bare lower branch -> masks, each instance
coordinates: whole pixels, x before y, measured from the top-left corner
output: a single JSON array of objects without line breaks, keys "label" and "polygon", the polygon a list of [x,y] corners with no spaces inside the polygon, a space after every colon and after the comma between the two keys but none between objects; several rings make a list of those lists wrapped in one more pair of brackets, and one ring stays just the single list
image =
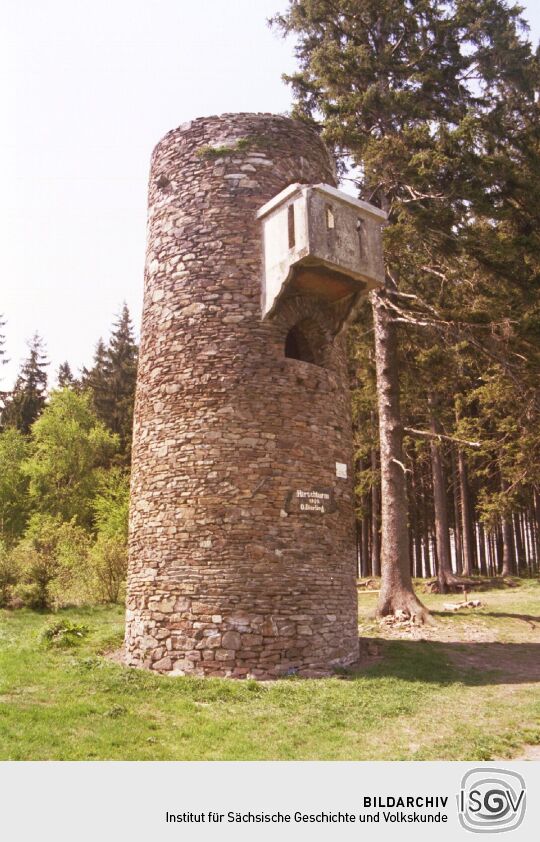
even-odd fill
[{"label": "bare lower branch", "polygon": [[413,428],[405,427],[404,432],[411,435],[425,438],[450,441],[455,443],[474,448],[481,448],[481,442],[465,440],[444,434],[440,433],[436,433],[429,431],[420,430]]},{"label": "bare lower branch", "polygon": [[408,470],[405,465],[402,462],[395,458],[392,458],[392,462],[396,464],[402,469],[404,473],[411,472],[409,468]]}]

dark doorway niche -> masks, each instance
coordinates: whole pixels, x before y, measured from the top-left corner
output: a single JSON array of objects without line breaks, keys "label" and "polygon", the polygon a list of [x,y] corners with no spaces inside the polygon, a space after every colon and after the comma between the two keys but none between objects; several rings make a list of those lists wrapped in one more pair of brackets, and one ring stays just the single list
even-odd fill
[{"label": "dark doorway niche", "polygon": [[293,326],[289,331],[285,340],[285,357],[295,359],[315,365],[322,366],[323,362],[324,347],[325,343],[324,336],[319,326],[311,319],[305,318]]}]

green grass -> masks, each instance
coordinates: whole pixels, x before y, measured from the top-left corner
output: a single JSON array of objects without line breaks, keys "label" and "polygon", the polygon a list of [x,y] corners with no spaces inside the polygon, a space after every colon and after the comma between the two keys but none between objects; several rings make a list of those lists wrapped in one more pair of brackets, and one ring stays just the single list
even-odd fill
[{"label": "green grass", "polygon": [[[118,666],[100,655],[121,643],[124,611],[119,607],[70,609],[53,616],[30,611],[0,612],[0,760],[32,759],[198,760],[319,759],[324,760],[487,759],[512,755],[525,743],[540,742],[538,685],[528,671],[538,650],[538,626],[519,617],[538,615],[540,587],[531,581],[514,590],[493,591],[480,595],[488,604],[479,613],[437,616],[437,627],[426,640],[392,638],[367,616],[376,598],[372,595],[360,596],[361,635],[376,638],[384,656],[360,672],[322,680],[288,679],[271,683],[189,678],[169,678]],[[47,646],[42,631],[59,618],[88,628],[88,633],[71,647]],[[448,597],[428,596],[425,601],[436,610]],[[483,642],[475,642],[475,628]]]}]

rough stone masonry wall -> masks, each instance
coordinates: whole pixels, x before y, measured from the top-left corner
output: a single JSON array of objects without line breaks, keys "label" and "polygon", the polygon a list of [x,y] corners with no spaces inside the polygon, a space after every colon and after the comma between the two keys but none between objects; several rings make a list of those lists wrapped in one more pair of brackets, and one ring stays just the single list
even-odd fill
[{"label": "rough stone masonry wall", "polygon": [[[292,182],[336,184],[330,156],[316,134],[300,122],[267,114],[228,114],[194,121],[168,133],[153,152],[150,176],[148,238],[140,361],[135,416],[127,612],[126,657],[129,664],[175,674],[270,677],[288,673],[319,675],[356,659],[358,649],[352,480],[336,478],[336,461],[347,463],[351,477],[351,426],[344,341],[328,339],[333,315],[315,300],[300,296],[283,305],[275,322],[261,322],[262,237],[256,210]],[[285,336],[292,325],[310,315],[326,339],[323,367],[284,357]],[[334,489],[337,510],[326,514],[283,510],[290,491],[322,487]]]}]

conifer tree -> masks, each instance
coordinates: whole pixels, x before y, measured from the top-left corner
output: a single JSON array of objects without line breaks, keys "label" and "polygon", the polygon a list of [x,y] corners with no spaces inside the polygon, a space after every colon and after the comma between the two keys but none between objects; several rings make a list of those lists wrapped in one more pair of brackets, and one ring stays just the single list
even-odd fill
[{"label": "conifer tree", "polygon": [[22,364],[13,389],[2,412],[2,427],[15,427],[23,433],[28,434],[33,423],[39,416],[45,405],[46,400],[47,380],[46,368],[48,364],[44,348],[44,342],[36,332],[29,343],[29,355]]},{"label": "conifer tree", "polygon": [[[506,122],[534,104],[534,56],[521,34],[520,8],[499,0],[418,0],[290,0],[288,10],[272,20],[285,34],[295,34],[299,72],[285,78],[294,87],[296,116],[321,126],[325,140],[334,146],[343,174],[352,162],[360,195],[389,211],[391,224],[386,233],[387,278],[384,288],[372,294],[380,429],[382,509],[382,582],[378,612],[385,615],[399,609],[421,620],[426,614],[414,596],[410,577],[407,521],[406,467],[403,456],[403,426],[400,407],[398,325],[429,327],[433,338],[443,323],[451,341],[463,338],[461,328],[455,328],[455,312],[444,311],[449,276],[462,277],[482,259],[487,267],[492,257],[479,231],[478,216],[484,214],[486,230],[509,209],[508,194],[515,168],[505,157],[502,149],[505,132],[502,116],[511,103]],[[498,154],[497,169],[484,162],[494,144]],[[471,301],[451,302],[464,312]]]},{"label": "conifer tree", "polygon": [[[5,336],[3,332],[3,327],[4,329],[6,323],[2,315],[0,315],[0,367],[8,363],[6,356],[5,345]],[[7,396],[7,393],[0,387],[0,419],[1,417],[1,411]]]},{"label": "conifer tree", "polygon": [[133,417],[137,369],[138,349],[134,339],[132,323],[127,305],[124,303],[122,310],[114,325],[108,349],[108,375],[109,405],[108,416],[105,420],[112,432],[119,436],[121,449],[127,462],[129,462],[131,449]]},{"label": "conifer tree", "polygon": [[109,383],[110,371],[108,354],[106,346],[101,337],[97,342],[94,355],[92,368],[83,368],[81,380],[82,389],[89,392],[91,396],[92,405],[99,419],[108,424],[108,415],[110,403],[109,390]]},{"label": "conifer tree", "polygon": [[7,363],[5,347],[5,336],[3,332],[6,323],[2,315],[0,313],[0,365],[3,365]]},{"label": "conifer tree", "polygon": [[127,305],[124,304],[121,312],[114,324],[108,347],[100,338],[96,348],[92,369],[83,369],[82,388],[90,392],[94,409],[97,415],[113,433],[118,435],[120,442],[120,461],[128,464],[130,459],[134,403],[136,380],[138,349],[134,339],[132,323]]},{"label": "conifer tree", "polygon": [[78,386],[78,382],[74,376],[68,362],[65,361],[59,366],[57,378],[58,388],[70,388],[74,389]]}]

